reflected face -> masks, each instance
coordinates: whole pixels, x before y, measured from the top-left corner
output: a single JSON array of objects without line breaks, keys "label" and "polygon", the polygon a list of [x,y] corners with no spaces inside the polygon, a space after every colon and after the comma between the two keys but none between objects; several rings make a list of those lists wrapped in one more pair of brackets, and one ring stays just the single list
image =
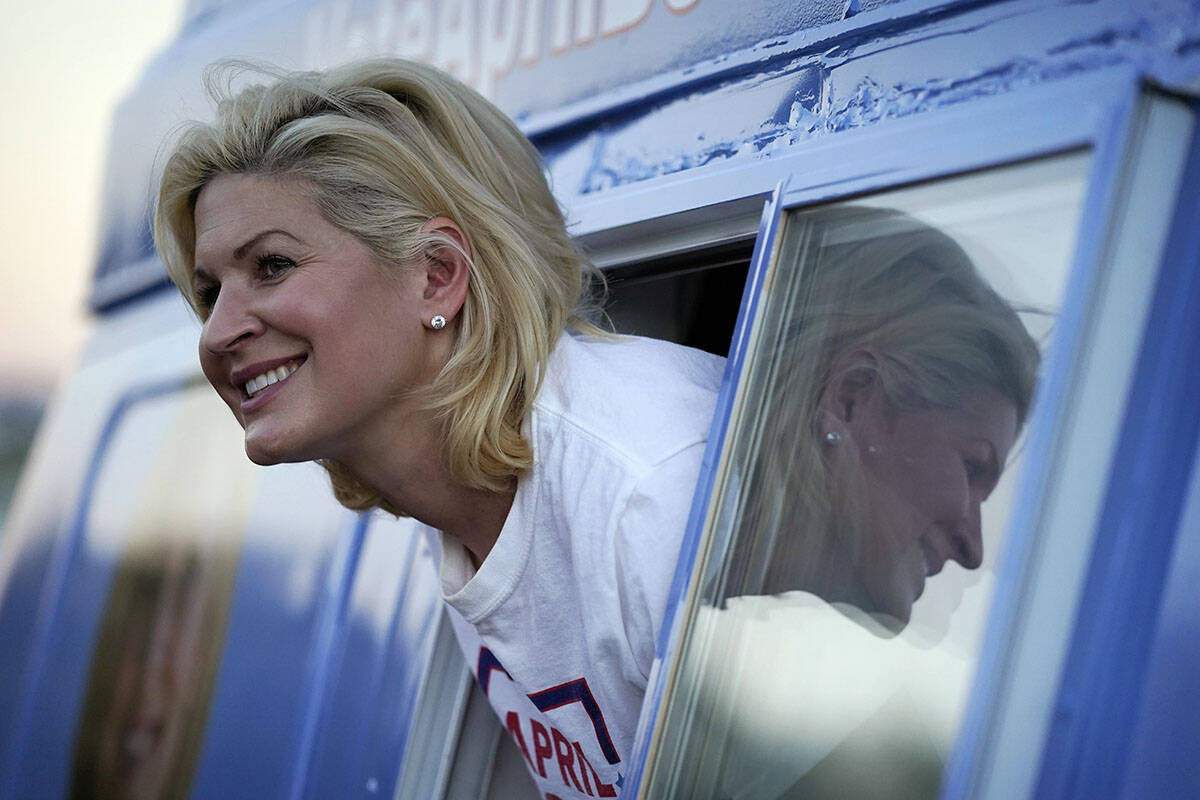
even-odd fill
[{"label": "reflected face", "polygon": [[913,603],[923,592],[926,579],[939,573],[951,559],[967,569],[977,569],[982,562],[981,505],[996,486],[1018,432],[1015,406],[995,391],[981,388],[970,394],[962,409],[911,413],[891,411],[879,391],[858,406],[848,421],[847,461],[856,462],[857,477],[849,476],[859,490],[842,500],[857,521],[860,534],[857,550],[851,557],[857,604],[867,611],[881,612],[903,624],[909,620]]},{"label": "reflected face", "polygon": [[440,366],[428,344],[418,307],[423,286],[420,272],[384,264],[362,240],[325,220],[303,181],[247,175],[220,175],[202,190],[196,202],[195,292],[205,319],[198,352],[204,373],[244,428],[247,455],[258,464],[340,457],[345,451],[386,439],[383,431],[402,429],[406,410],[397,398],[407,390],[430,383]]},{"label": "reflected face", "polygon": [[134,798],[165,796],[171,780],[193,754],[186,752],[184,736],[208,687],[200,686],[201,668],[214,641],[203,625],[214,598],[204,564],[180,549],[153,557],[132,580],[135,601],[123,630],[123,641],[116,667],[110,705],[106,711],[96,767],[99,793],[107,797]]}]

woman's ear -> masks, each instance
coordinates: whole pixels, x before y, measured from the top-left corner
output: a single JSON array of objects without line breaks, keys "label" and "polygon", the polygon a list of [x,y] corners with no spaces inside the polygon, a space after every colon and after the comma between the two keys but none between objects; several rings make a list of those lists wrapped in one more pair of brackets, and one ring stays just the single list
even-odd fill
[{"label": "woman's ear", "polygon": [[464,232],[455,222],[445,217],[435,217],[426,222],[420,229],[421,233],[435,236],[443,242],[435,245],[426,254],[423,268],[425,281],[422,292],[423,314],[427,326],[441,328],[432,321],[439,316],[447,323],[456,318],[465,300],[470,280],[471,266],[470,244]]},{"label": "woman's ear", "polygon": [[819,422],[818,427],[819,435],[826,437],[831,433],[836,433],[838,437],[852,433],[863,425],[878,422],[874,418],[883,408],[883,395],[879,377],[880,356],[874,348],[867,344],[844,352],[835,357],[831,364],[828,377],[818,405]]}]

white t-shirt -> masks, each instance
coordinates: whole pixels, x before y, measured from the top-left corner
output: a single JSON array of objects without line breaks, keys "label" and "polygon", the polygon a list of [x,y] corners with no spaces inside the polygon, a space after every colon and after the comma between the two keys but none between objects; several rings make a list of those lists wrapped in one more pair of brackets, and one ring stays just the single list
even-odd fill
[{"label": "white t-shirt", "polygon": [[534,449],[534,468],[519,483],[511,510],[494,546],[477,573],[460,543],[443,537],[440,580],[457,637],[480,684],[522,753],[546,798],[616,797],[623,779],[622,763],[628,758],[706,442],[724,363],[719,357],[662,341],[624,337],[607,340],[564,335],[555,347],[525,431]]}]

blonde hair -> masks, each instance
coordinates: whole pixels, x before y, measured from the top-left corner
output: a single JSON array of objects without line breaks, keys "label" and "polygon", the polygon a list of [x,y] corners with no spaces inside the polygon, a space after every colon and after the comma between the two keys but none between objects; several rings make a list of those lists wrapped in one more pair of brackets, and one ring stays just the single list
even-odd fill
[{"label": "blonde hair", "polygon": [[[306,180],[323,215],[335,225],[361,238],[386,262],[405,264],[455,243],[445,237],[418,231],[431,217],[445,216],[454,221],[467,235],[471,270],[467,298],[461,311],[454,351],[429,391],[429,406],[443,418],[451,474],[469,487],[501,490],[532,466],[532,449],[520,430],[555,342],[566,326],[596,332],[589,319],[594,305],[589,289],[597,273],[567,235],[562,214],[548,186],[539,152],[503,113],[471,89],[431,67],[396,59],[361,61],[323,72],[277,72],[271,85],[252,85],[236,93],[217,87],[216,77],[246,65],[226,64],[209,73],[208,91],[218,103],[215,123],[190,123],[166,160],[155,213],[155,244],[172,280],[201,317],[205,315],[193,293],[194,207],[200,191],[218,174],[249,174]],[[338,502],[357,511],[378,506],[398,514],[375,490],[361,483],[340,463],[325,461]]]},{"label": "blonde hair", "polygon": [[839,355],[867,346],[880,357],[868,368],[878,380],[889,409],[906,412],[963,408],[977,388],[990,388],[1015,406],[1019,429],[1028,414],[1040,359],[1039,349],[1012,307],[980,276],[964,250],[947,235],[895,210],[833,205],[804,214],[795,223],[807,226],[804,235],[788,237],[799,248],[780,257],[806,260],[788,267],[805,270],[795,291],[790,326],[783,332],[774,367],[779,386],[759,416],[766,421],[759,434],[764,444],[748,489],[756,501],[746,512],[739,556],[745,587],[730,587],[733,593],[770,593],[795,588],[808,579],[796,575],[822,568],[830,548],[854,547],[857,537],[835,505],[839,494],[829,483],[817,419],[821,399]]}]

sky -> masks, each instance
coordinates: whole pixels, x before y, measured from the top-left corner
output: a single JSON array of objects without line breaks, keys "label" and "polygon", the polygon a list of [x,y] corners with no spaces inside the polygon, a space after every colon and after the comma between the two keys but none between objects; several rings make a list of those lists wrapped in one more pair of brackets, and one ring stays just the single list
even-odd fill
[{"label": "sky", "polygon": [[0,149],[4,164],[0,193],[0,217],[8,247],[0,267],[0,394],[44,396],[69,369],[89,327],[85,300],[96,249],[102,175],[113,108],[131,87],[150,58],[166,46],[182,22],[185,0],[25,0],[0,0],[0,74],[6,77],[5,101],[0,104]]}]

